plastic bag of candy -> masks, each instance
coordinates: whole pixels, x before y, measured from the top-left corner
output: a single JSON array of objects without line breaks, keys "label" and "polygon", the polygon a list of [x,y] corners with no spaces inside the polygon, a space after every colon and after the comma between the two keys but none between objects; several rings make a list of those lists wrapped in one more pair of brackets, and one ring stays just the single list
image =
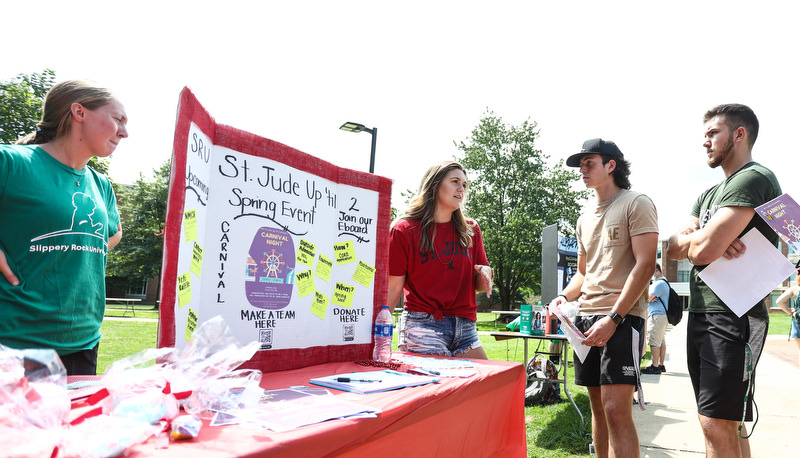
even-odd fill
[{"label": "plastic bag of candy", "polygon": [[170,437],[174,440],[183,440],[192,439],[197,437],[202,426],[202,420],[198,417],[194,415],[184,415],[176,418],[171,422],[170,429],[171,432]]},{"label": "plastic bag of candy", "polygon": [[184,409],[191,414],[200,414],[208,411],[209,417],[213,412],[226,411],[256,406],[264,392],[260,385],[262,374],[259,370],[238,370],[225,374],[218,378],[211,380],[199,387],[195,388],[183,404]]},{"label": "plastic bag of candy", "polygon": [[0,346],[0,443],[3,449],[3,456],[50,456],[61,439],[62,425],[70,411],[70,403],[66,388],[66,371],[56,352],[52,350],[17,350]]},{"label": "plastic bag of candy", "polygon": [[58,456],[66,458],[102,458],[118,456],[131,447],[143,443],[150,437],[159,432],[162,428],[160,424],[153,424],[133,418],[129,418],[111,415],[101,415],[89,418],[77,425],[70,428],[60,447]]}]

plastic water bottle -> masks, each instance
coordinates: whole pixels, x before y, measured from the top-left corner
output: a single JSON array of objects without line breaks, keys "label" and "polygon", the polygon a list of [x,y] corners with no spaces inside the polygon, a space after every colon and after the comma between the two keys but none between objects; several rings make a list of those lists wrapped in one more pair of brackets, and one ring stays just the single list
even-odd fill
[{"label": "plastic water bottle", "polygon": [[388,306],[383,305],[376,319],[374,329],[374,341],[373,360],[386,363],[391,362],[392,352],[393,317]]}]

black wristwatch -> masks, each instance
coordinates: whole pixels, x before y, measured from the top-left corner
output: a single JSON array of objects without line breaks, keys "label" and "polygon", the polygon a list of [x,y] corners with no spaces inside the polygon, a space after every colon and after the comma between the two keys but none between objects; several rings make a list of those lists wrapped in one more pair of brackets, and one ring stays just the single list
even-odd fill
[{"label": "black wristwatch", "polygon": [[622,323],[624,319],[625,318],[615,312],[611,312],[606,315],[613,320],[616,325],[618,325]]}]

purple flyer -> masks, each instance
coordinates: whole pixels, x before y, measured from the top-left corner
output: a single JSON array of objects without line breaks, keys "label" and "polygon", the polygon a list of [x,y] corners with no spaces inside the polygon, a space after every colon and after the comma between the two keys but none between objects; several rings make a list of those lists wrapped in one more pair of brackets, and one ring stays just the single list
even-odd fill
[{"label": "purple flyer", "polygon": [[785,193],[780,196],[756,208],[757,213],[765,220],[780,237],[783,242],[793,247],[796,252],[800,252],[800,208],[790,195]]},{"label": "purple flyer", "polygon": [[245,267],[245,278],[246,296],[250,304],[255,307],[271,310],[276,310],[285,308],[291,300],[293,288],[295,267],[295,252],[293,240],[289,234],[281,230],[268,227],[261,227],[254,235]]}]

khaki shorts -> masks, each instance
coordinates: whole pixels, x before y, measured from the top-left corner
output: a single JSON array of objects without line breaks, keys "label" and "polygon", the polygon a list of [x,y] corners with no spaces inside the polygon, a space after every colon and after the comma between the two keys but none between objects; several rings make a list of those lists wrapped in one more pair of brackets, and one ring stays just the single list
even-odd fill
[{"label": "khaki shorts", "polygon": [[668,322],[667,318],[665,314],[655,314],[648,317],[647,340],[647,344],[650,346],[659,347],[665,344],[665,333]]}]

